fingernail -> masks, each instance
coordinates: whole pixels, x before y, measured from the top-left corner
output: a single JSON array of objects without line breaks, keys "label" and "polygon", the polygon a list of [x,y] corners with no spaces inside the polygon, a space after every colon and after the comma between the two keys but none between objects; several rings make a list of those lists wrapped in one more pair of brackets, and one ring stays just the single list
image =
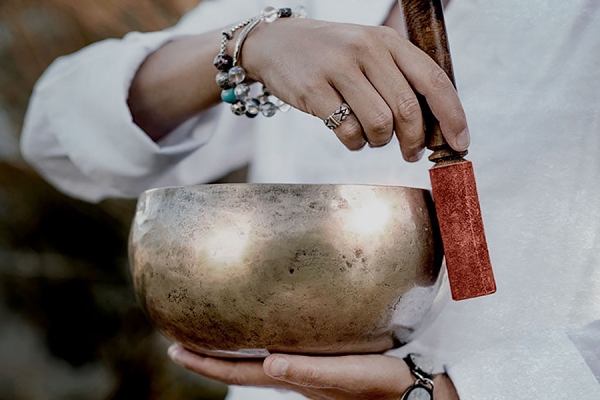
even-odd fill
[{"label": "fingernail", "polygon": [[360,146],[361,147],[351,150],[352,151],[359,151],[363,150],[368,143],[369,142],[363,141]]},{"label": "fingernail", "polygon": [[284,376],[287,370],[288,366],[288,361],[283,357],[275,357],[273,361],[270,364],[267,371],[270,376],[275,377],[280,377]]},{"label": "fingernail", "polygon": [[170,358],[171,358],[173,362],[178,363],[181,350],[181,348],[179,344],[172,344],[168,349],[167,353]]},{"label": "fingernail", "polygon": [[368,141],[368,146],[371,148],[378,148],[383,147],[390,143],[392,139],[392,137],[391,137],[385,142],[376,144],[369,142]]},{"label": "fingernail", "polygon": [[423,148],[420,150],[414,155],[408,158],[407,162],[415,162],[419,161],[422,157],[425,151],[425,148]]},{"label": "fingernail", "polygon": [[470,142],[470,135],[468,129],[465,129],[457,136],[456,141],[456,146],[459,147],[455,150],[462,151],[466,150],[469,146]]}]

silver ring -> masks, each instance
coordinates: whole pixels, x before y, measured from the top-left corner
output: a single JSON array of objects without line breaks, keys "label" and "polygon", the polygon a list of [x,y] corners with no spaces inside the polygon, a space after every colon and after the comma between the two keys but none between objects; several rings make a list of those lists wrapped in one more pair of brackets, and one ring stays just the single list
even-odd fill
[{"label": "silver ring", "polygon": [[342,103],[339,108],[330,115],[325,119],[323,121],[326,126],[330,129],[333,130],[341,125],[342,121],[346,119],[352,112],[350,108],[347,103]]}]

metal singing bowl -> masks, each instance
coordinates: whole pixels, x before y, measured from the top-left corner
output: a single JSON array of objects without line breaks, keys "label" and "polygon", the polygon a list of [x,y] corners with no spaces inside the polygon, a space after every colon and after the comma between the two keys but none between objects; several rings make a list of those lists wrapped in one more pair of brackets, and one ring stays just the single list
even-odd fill
[{"label": "metal singing bowl", "polygon": [[443,254],[432,201],[428,191],[414,188],[353,185],[247,184],[228,184],[152,189],[140,196],[130,236],[129,256],[134,285],[140,302],[152,322],[167,336],[193,351],[218,357],[263,357],[272,352],[312,354],[340,354],[381,352],[408,342],[430,317],[444,281],[442,264]]}]

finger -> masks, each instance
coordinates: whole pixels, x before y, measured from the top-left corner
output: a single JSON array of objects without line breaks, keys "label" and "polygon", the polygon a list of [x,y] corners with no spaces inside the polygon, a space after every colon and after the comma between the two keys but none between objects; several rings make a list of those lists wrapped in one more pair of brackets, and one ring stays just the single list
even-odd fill
[{"label": "finger", "polygon": [[350,106],[358,119],[368,142],[373,147],[380,147],[388,143],[393,135],[394,123],[393,114],[388,105],[366,77],[363,72],[357,69],[356,71],[345,74],[340,72],[334,75],[332,84]]},{"label": "finger", "polygon": [[401,393],[413,383],[409,369],[403,361],[397,358],[380,355],[344,356],[334,357],[315,357],[291,355],[270,355],[265,360],[263,366],[265,373],[275,379],[306,387],[328,389],[336,389],[359,393]]},{"label": "finger", "polygon": [[457,93],[449,77],[430,57],[408,41],[398,36],[396,40],[388,41],[394,60],[410,84],[416,91],[424,96],[433,114],[440,123],[442,133],[450,146],[457,151],[464,151],[469,147],[470,137],[465,113]]},{"label": "finger", "polygon": [[187,350],[178,344],[174,344],[169,348],[168,353],[169,357],[176,363],[194,372],[209,378],[231,385],[282,387],[282,384],[271,378],[265,374],[262,365],[262,360],[226,360],[202,356],[191,352]]},{"label": "finger", "polygon": [[393,115],[394,121],[394,130],[399,141],[403,157],[406,161],[415,162],[419,160],[425,147],[425,133],[422,112],[416,95],[390,55],[386,53],[376,58],[383,61],[376,64],[368,63],[364,66],[367,77],[386,102]]},{"label": "finger", "polygon": [[[367,143],[362,126],[353,111],[352,113],[345,118],[338,127],[334,128],[333,131],[342,144],[350,150],[354,151],[362,149]],[[340,105],[347,102],[338,92],[327,83],[320,86],[320,92],[315,95],[311,100],[311,104],[312,114],[324,120],[339,109]]]},{"label": "finger", "polygon": [[168,349],[168,354],[175,363],[181,365],[191,371],[212,379],[217,380],[228,385],[269,387],[288,390],[297,392],[311,399],[320,400],[325,400],[336,398],[335,393],[331,391],[298,386],[284,381],[273,379],[265,374],[262,365],[264,361],[240,360],[231,361],[202,356],[187,350],[178,344],[174,344]]}]

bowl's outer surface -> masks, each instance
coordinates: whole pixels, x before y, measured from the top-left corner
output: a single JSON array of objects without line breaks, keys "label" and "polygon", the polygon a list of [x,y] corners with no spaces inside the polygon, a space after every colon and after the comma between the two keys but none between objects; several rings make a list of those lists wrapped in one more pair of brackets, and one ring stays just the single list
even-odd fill
[{"label": "bowl's outer surface", "polygon": [[409,340],[428,317],[442,281],[442,249],[430,194],[426,190],[385,186],[329,185],[236,184],[232,185],[206,185],[149,190],[140,197],[132,227],[129,246],[131,270],[137,295],[149,318],[164,334],[194,351],[214,356],[262,357],[272,352],[315,354],[341,354],[385,351]]}]

